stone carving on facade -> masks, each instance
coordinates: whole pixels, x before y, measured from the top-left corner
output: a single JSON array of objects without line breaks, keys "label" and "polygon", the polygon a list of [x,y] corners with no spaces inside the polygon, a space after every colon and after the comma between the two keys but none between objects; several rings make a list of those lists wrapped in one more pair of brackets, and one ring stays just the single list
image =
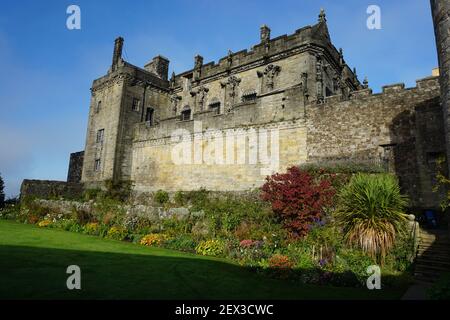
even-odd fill
[{"label": "stone carving on facade", "polygon": [[221,86],[225,89],[225,104],[227,112],[231,112],[232,106],[236,103],[237,91],[238,87],[241,81],[241,79],[240,79],[235,76],[231,76],[225,82],[221,82]]},{"label": "stone carving on facade", "polygon": [[170,80],[170,88],[173,89],[175,88],[176,83],[175,72],[172,72],[172,74]]},{"label": "stone carving on facade", "polygon": [[318,21],[319,23],[323,22],[322,23],[326,22],[326,17],[325,10],[322,8],[321,7],[320,13],[318,17]]},{"label": "stone carving on facade", "polygon": [[171,105],[171,109],[173,113],[173,115],[177,115],[178,107],[178,103],[182,98],[179,96],[175,94],[174,94],[170,96]]},{"label": "stone carving on facade", "polygon": [[207,95],[207,94],[209,90],[207,87],[201,86],[195,93],[196,100],[197,106],[200,111],[204,110],[205,103]]},{"label": "stone carving on facade", "polygon": [[232,64],[232,54],[233,54],[231,50],[228,50],[227,59],[227,69],[230,69]]},{"label": "stone carving on facade", "polygon": [[341,94],[342,100],[348,100],[349,96],[348,88],[346,84],[345,79],[343,75],[343,74],[337,79],[338,83],[338,86]]},{"label": "stone carving on facade", "polygon": [[259,71],[257,71],[257,73],[258,77],[262,79],[262,91],[265,92],[270,91],[274,89],[275,79],[281,70],[281,67],[271,64],[269,64],[264,70],[263,72]]},{"label": "stone carving on facade", "polygon": [[366,76],[363,81],[363,88],[366,89],[368,88],[368,81],[367,76]]},{"label": "stone carving on facade", "polygon": [[323,83],[323,64],[322,59],[321,57],[317,57],[316,62],[316,74],[317,94],[317,103],[323,103],[324,101],[324,96],[323,92],[324,88]]},{"label": "stone carving on facade", "polygon": [[308,89],[308,74],[307,72],[303,72],[301,75],[301,85],[304,97],[305,96],[307,100],[309,96]]}]

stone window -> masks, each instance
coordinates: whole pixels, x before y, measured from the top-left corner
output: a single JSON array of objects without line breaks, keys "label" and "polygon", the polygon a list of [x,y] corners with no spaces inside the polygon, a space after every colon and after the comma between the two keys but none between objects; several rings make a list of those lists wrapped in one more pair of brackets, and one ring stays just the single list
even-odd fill
[{"label": "stone window", "polygon": [[96,106],[95,111],[97,113],[100,111],[101,107],[101,105],[102,101],[98,101]]},{"label": "stone window", "polygon": [[153,119],[154,113],[154,109],[150,107],[146,108],[145,119],[145,121],[149,126],[153,125]]},{"label": "stone window", "polygon": [[209,104],[211,105],[209,106],[211,110],[213,110],[215,114],[220,114],[221,112],[220,106],[220,102],[217,102],[213,104]]},{"label": "stone window", "polygon": [[254,90],[247,90],[249,91],[245,91],[242,95],[242,102],[251,102],[256,100],[257,98],[257,92]]},{"label": "stone window", "polygon": [[221,102],[215,97],[210,101],[209,106],[210,110],[214,111],[215,114],[220,114],[221,112],[221,108],[220,110],[221,104]]},{"label": "stone window", "polygon": [[95,159],[94,166],[94,171],[96,172],[100,171],[101,161],[100,159]]},{"label": "stone window", "polygon": [[97,143],[102,143],[104,139],[104,129],[101,129],[97,131],[96,142]]},{"label": "stone window", "polygon": [[133,98],[132,105],[132,110],[135,111],[139,111],[140,101],[139,99],[135,98]]},{"label": "stone window", "polygon": [[185,106],[182,111],[181,114],[181,121],[187,121],[191,119],[191,110],[189,106]]}]

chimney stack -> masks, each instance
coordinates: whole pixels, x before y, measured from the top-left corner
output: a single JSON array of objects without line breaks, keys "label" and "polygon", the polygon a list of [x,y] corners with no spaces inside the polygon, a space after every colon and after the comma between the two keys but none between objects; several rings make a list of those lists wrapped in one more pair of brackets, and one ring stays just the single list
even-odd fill
[{"label": "chimney stack", "polygon": [[159,78],[164,80],[168,80],[169,60],[161,55],[157,55],[159,56],[154,57],[151,62],[150,62],[144,66],[144,69],[154,74],[159,77]]},{"label": "chimney stack", "polygon": [[122,58],[122,51],[124,39],[121,37],[119,37],[115,39],[115,42],[113,54],[112,65],[113,69],[117,66],[119,62]]}]

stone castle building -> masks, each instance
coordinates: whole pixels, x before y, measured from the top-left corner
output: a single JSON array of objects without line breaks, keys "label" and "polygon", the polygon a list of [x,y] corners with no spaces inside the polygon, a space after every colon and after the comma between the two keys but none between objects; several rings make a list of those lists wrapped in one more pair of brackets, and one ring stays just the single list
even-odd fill
[{"label": "stone castle building", "polygon": [[[373,94],[366,79],[361,82],[356,73],[345,61],[343,50],[335,47],[331,40],[324,11],[320,12],[317,23],[297,30],[292,34],[271,38],[269,26],[261,26],[259,42],[248,51],[230,52],[217,62],[204,63],[202,56],[195,56],[193,69],[168,77],[169,59],[158,55],[142,68],[133,65],[122,59],[123,38],[115,39],[112,63],[107,75],[93,81],[85,150],[71,155],[68,182],[83,182],[85,188],[101,185],[107,179],[133,181],[136,192],[191,190],[202,188],[218,191],[241,191],[258,187],[264,182],[267,164],[262,161],[261,145],[267,148],[267,157],[279,154],[277,171],[284,171],[287,167],[307,163],[339,162],[348,161],[370,164],[384,164],[398,175],[402,187],[417,207],[438,207],[438,196],[432,191],[438,158],[446,155],[445,133],[448,128],[448,106],[443,109],[440,104],[441,95],[448,93],[448,7],[447,12],[446,27],[437,22],[436,33],[447,34],[439,50],[447,54],[447,61],[441,59],[441,85],[437,74],[418,80],[414,88],[406,88],[403,83],[384,86],[381,93]],[[174,139],[173,133],[178,131],[188,138],[189,161],[174,163],[173,154],[179,140]],[[214,144],[216,155],[220,153],[227,161],[223,163],[204,163],[205,152],[195,153],[196,144],[203,147]],[[217,137],[207,140],[196,139],[215,129],[227,137],[224,144],[215,144]],[[269,136],[276,131],[276,141],[264,142],[264,131]],[[257,162],[248,161],[252,154],[257,154]],[[438,21],[444,15],[434,10]],[[244,147],[245,152],[241,156],[239,146]],[[252,138],[253,132],[258,132],[257,139]]]}]

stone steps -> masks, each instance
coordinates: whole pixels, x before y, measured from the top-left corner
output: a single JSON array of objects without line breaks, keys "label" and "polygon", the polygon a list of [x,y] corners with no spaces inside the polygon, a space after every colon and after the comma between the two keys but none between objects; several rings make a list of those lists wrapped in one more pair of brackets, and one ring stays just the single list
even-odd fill
[{"label": "stone steps", "polygon": [[419,233],[417,254],[415,264],[414,277],[416,281],[427,283],[433,283],[440,277],[441,273],[450,271],[450,239],[446,230],[426,230],[420,229]]}]

